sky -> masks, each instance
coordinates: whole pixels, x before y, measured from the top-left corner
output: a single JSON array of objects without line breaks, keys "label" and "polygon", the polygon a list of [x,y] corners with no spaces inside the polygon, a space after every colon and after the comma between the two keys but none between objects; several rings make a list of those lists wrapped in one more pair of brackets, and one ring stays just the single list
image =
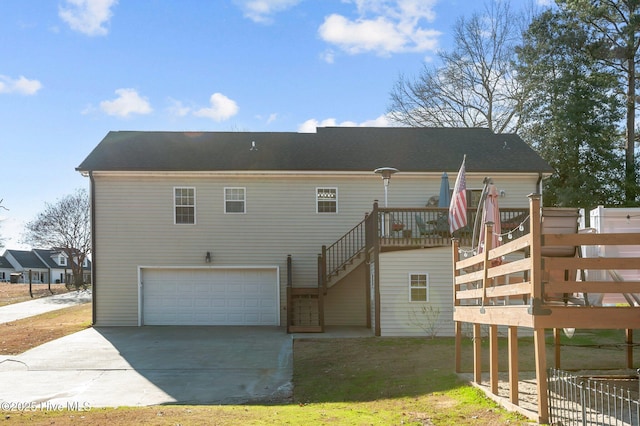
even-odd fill
[{"label": "sky", "polygon": [[[390,102],[389,94],[401,75],[416,76],[425,64],[433,64],[438,50],[452,47],[451,29],[456,19],[484,8],[481,0],[34,0],[0,0],[0,200],[0,232],[6,249],[29,249],[23,241],[24,225],[36,218],[43,208],[80,188],[89,188],[89,181],[74,170],[109,131],[126,130],[187,131],[266,131],[313,132],[318,126],[392,126],[386,115]],[[512,0],[513,5],[522,5],[525,0]]]}]

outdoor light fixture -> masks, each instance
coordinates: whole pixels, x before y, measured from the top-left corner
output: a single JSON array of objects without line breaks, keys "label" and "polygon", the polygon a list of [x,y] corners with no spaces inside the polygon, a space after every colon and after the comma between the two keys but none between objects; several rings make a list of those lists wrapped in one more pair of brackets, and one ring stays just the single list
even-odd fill
[{"label": "outdoor light fixture", "polygon": [[396,173],[400,170],[390,167],[382,167],[374,170],[375,173],[380,174],[383,180],[384,185],[385,199],[385,207],[387,207],[388,201],[388,188],[390,179],[392,174]]},{"label": "outdoor light fixture", "polygon": [[207,251],[206,254],[205,259],[206,263],[211,263],[211,252]]}]

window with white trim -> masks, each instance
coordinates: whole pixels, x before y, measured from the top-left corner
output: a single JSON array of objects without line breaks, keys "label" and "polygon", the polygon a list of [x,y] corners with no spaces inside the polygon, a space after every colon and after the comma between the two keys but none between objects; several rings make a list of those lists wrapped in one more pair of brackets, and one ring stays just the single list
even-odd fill
[{"label": "window with white trim", "polygon": [[429,278],[427,273],[411,273],[409,276],[409,280],[410,302],[428,302],[429,284]]},{"label": "window with white trim", "polygon": [[61,266],[65,266],[67,265],[66,258],[64,255],[60,254],[58,257],[58,265]]},{"label": "window with white trim", "polygon": [[317,213],[337,213],[337,188],[333,187],[334,188],[316,188]]},{"label": "window with white trim", "polygon": [[224,193],[225,213],[246,213],[246,189],[243,187],[229,187],[224,189]]},{"label": "window with white trim", "polygon": [[195,214],[196,201],[195,196],[195,188],[191,187],[176,187],[174,190],[174,224],[195,224],[196,219]]}]

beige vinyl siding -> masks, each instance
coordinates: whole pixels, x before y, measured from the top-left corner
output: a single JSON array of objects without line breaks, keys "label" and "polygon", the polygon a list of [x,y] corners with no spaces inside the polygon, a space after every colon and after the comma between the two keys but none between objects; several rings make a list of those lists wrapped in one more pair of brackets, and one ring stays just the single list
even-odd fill
[{"label": "beige vinyl siding", "polygon": [[[200,174],[169,173],[137,174],[95,172],[96,288],[97,325],[138,325],[138,266],[206,266],[205,253],[212,252],[212,266],[280,266],[281,325],[285,325],[286,305],[286,256],[292,254],[294,287],[317,286],[317,257],[322,245],[330,245],[364,218],[365,212],[370,212],[374,199],[385,200],[382,180],[372,172],[359,174],[331,173],[304,174],[270,173],[249,175],[204,173]],[[389,207],[423,207],[430,196],[439,193],[440,174],[399,174],[392,178],[389,190]],[[174,224],[174,192],[175,187],[192,187],[196,189],[196,224]],[[246,214],[224,214],[224,187],[242,187],[246,189]],[[316,191],[318,187],[338,187],[338,214],[316,214]],[[517,187],[511,182],[504,200],[508,201],[520,194],[518,206],[527,205],[526,194],[533,192],[537,175],[518,176],[523,183]],[[468,181],[481,186],[483,175],[468,175]],[[341,318],[337,313],[330,316],[338,322],[347,321],[348,315]],[[502,189],[495,175],[494,182]],[[451,185],[455,178],[450,172]]]},{"label": "beige vinyl siding", "polygon": [[[301,177],[286,179],[275,177],[237,178],[187,177],[95,176],[96,210],[97,325],[138,325],[138,266],[205,266],[205,253],[211,251],[212,265],[221,266],[279,266],[281,273],[281,324],[285,325],[286,291],[286,256],[292,254],[294,286],[317,286],[317,256],[323,244],[329,245],[364,218],[365,212],[370,211],[376,191],[381,184],[375,175],[368,179]],[[173,187],[196,187],[196,225],[173,225]],[[318,186],[339,187],[339,214],[316,214],[316,190]],[[239,215],[224,214],[224,187],[246,187],[247,214]]]},{"label": "beige vinyl siding", "polygon": [[325,325],[330,326],[366,326],[367,313],[366,282],[368,270],[368,266],[363,262],[359,267],[354,270],[347,276],[331,287],[324,298],[325,310]]},{"label": "beige vinyl siding", "polygon": [[[437,330],[437,336],[453,336],[452,283],[452,268],[451,249],[447,247],[380,253],[380,293],[381,307],[380,320],[382,336],[426,336],[426,332],[413,323],[409,316],[412,311],[419,313],[422,306],[430,306],[437,307],[440,311],[439,324]],[[429,278],[428,287],[428,302],[410,302],[409,277],[410,273],[427,273]]]}]

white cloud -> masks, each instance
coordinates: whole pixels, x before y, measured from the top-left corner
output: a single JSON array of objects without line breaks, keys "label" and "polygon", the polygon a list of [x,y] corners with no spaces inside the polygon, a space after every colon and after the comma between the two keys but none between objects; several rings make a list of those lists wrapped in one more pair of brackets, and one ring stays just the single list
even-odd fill
[{"label": "white cloud", "polygon": [[[323,40],[350,54],[357,54],[367,52],[373,52],[382,56],[387,56],[394,53],[435,51],[438,44],[439,31],[422,27],[423,21],[431,22],[436,18],[433,10],[436,0],[343,0],[355,4],[359,15],[355,20],[338,14],[329,15],[318,29],[318,33]],[[333,60],[333,56],[325,56],[329,63]]]},{"label": "white cloud", "polygon": [[359,123],[352,121],[344,121],[338,124],[335,118],[330,118],[319,121],[316,119],[310,119],[301,124],[298,128],[298,132],[303,133],[315,133],[317,127],[392,127],[392,123],[385,114],[376,118]]},{"label": "white cloud", "polygon": [[183,105],[181,101],[170,98],[169,101],[171,105],[169,106],[168,110],[170,115],[178,117],[183,117],[187,115],[191,112],[191,108]]},{"label": "white cloud", "polygon": [[107,34],[108,30],[105,26],[109,21],[113,15],[111,9],[117,4],[118,0],[66,0],[66,6],[59,6],[59,17],[69,25],[71,29],[75,30],[90,36],[103,35]]},{"label": "white cloud", "polygon": [[235,0],[235,2],[240,8],[242,10],[245,17],[255,22],[268,24],[273,20],[272,16],[276,13],[283,11],[296,5],[301,1],[299,0]]},{"label": "white cloud", "polygon": [[277,120],[278,116],[277,113],[271,113],[267,119],[267,124],[270,124]]},{"label": "white cloud", "polygon": [[127,88],[122,88],[115,91],[118,96],[117,98],[113,100],[100,102],[100,107],[106,114],[114,116],[126,117],[132,114],[148,114],[153,111],[147,99],[139,95],[135,89]]},{"label": "white cloud", "polygon": [[237,114],[239,110],[237,103],[221,93],[214,93],[210,98],[211,108],[202,108],[193,112],[194,116],[211,118],[215,121],[223,121],[228,119]]},{"label": "white cloud", "polygon": [[0,75],[0,94],[5,93],[7,94],[14,93],[25,95],[34,95],[43,87],[41,83],[37,80],[30,80],[22,76],[16,79],[11,79],[13,78],[4,75]]}]

